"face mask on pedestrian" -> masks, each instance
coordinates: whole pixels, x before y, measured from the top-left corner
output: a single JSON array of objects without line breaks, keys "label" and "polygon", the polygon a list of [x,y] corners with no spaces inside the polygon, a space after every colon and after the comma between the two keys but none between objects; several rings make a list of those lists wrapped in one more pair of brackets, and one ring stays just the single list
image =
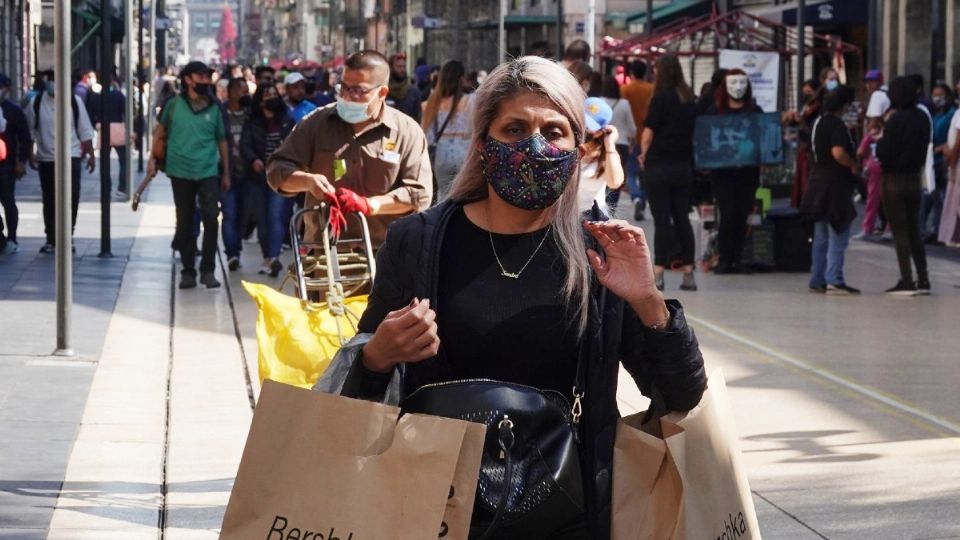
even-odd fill
[{"label": "face mask on pedestrian", "polygon": [[518,208],[526,210],[537,210],[550,207],[560,198],[579,160],[579,150],[563,150],[550,143],[542,134],[537,133],[516,143],[505,143],[489,136],[480,150],[481,171],[498,196],[506,202]]},{"label": "face mask on pedestrian", "polygon": [[831,91],[836,90],[839,86],[839,81],[836,79],[830,79],[826,81],[825,86],[827,90],[827,91]]},{"label": "face mask on pedestrian", "polygon": [[748,79],[746,75],[734,74],[736,75],[730,75],[726,77],[726,87],[728,95],[734,100],[739,101],[743,99],[746,94],[748,87]]},{"label": "face mask on pedestrian", "polygon": [[934,95],[931,99],[933,105],[937,108],[941,108],[945,106],[947,101],[945,96],[941,95]]},{"label": "face mask on pedestrian", "polygon": [[198,95],[202,96],[206,96],[211,94],[213,85],[209,83],[205,83],[195,82],[194,85],[194,90]]},{"label": "face mask on pedestrian", "polygon": [[286,107],[283,101],[280,97],[274,97],[264,101],[266,109],[271,112],[275,114],[280,114]]},{"label": "face mask on pedestrian", "polygon": [[368,109],[373,100],[366,102],[355,102],[346,100],[338,96],[336,107],[337,113],[340,118],[346,122],[352,124],[358,124],[369,120],[370,116]]},{"label": "face mask on pedestrian", "polygon": [[45,90],[48,95],[52,97],[56,96],[55,95],[55,82],[53,81],[47,81],[45,84]]}]

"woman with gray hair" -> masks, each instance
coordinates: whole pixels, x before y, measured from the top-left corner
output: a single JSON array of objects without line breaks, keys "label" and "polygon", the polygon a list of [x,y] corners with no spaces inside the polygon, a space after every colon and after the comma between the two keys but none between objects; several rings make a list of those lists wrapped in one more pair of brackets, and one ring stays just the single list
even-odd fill
[{"label": "woman with gray hair", "polygon": [[[358,330],[372,335],[343,385],[343,395],[381,400],[395,375],[399,376],[403,410],[475,419],[489,424],[470,538],[581,539],[609,539],[612,461],[617,419],[617,375],[621,362],[645,392],[669,410],[688,410],[698,403],[705,386],[703,360],[695,337],[677,301],[666,301],[655,286],[651,258],[642,229],[595,214],[586,217],[578,211],[578,170],[584,135],[584,91],[563,67],[538,57],[524,57],[497,67],[478,89],[473,114],[474,133],[469,153],[446,202],[392,224],[378,256],[378,275]],[[552,441],[558,438],[571,442],[559,449]]]}]

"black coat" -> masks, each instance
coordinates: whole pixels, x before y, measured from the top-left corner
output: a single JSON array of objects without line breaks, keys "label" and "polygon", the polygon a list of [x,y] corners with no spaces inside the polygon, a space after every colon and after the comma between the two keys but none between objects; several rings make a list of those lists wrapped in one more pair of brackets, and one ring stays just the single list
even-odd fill
[{"label": "black coat", "polygon": [[0,103],[7,125],[5,132],[1,136],[6,143],[8,151],[7,159],[0,161],[0,168],[13,170],[17,161],[28,162],[33,143],[25,112],[17,104],[7,99],[2,99]]},{"label": "black coat", "polygon": [[[250,165],[257,160],[262,160],[265,166],[269,156],[266,153],[266,118],[255,110],[242,129],[240,144],[240,156],[244,163],[245,170],[249,171],[249,178],[261,182],[266,182],[265,172],[261,173],[255,173]],[[295,123],[289,114],[285,114],[280,120],[281,126],[281,139],[285,139],[294,128]]]},{"label": "black coat", "polygon": [[[645,395],[650,396],[655,385],[669,409],[684,411],[697,406],[705,388],[706,378],[701,354],[693,330],[687,325],[680,305],[673,300],[667,304],[674,318],[671,327],[663,332],[653,332],[644,327],[634,312],[621,300],[594,281],[591,291],[590,320],[581,352],[585,375],[584,415],[581,421],[581,453],[587,500],[587,515],[595,540],[608,540],[610,532],[611,479],[614,441],[619,414],[615,400],[619,367],[621,361]],[[373,333],[389,312],[406,306],[413,297],[429,298],[433,306],[441,305],[438,299],[440,256],[444,234],[451,215],[460,207],[459,203],[448,201],[419,214],[406,217],[392,224],[377,257],[377,275],[367,308],[359,324],[360,332]],[[423,362],[400,366],[402,377],[401,397],[408,395],[425,383],[443,379],[442,359],[434,358]],[[342,394],[354,397],[375,397],[364,391],[364,383],[369,381],[361,362],[357,362],[345,383]]]}]

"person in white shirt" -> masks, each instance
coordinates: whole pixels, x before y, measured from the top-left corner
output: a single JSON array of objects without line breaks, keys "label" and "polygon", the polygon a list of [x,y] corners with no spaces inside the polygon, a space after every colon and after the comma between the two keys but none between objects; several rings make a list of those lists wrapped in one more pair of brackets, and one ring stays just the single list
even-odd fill
[{"label": "person in white shirt", "polygon": [[[55,172],[56,124],[54,71],[40,72],[39,79],[45,87],[27,105],[24,112],[36,146],[36,152],[30,156],[30,167],[39,170],[41,185],[44,226],[46,242],[40,250],[41,253],[53,253],[55,241]],[[72,218],[72,228],[75,229],[80,195],[81,167],[82,161],[86,156],[88,172],[93,172],[95,168],[95,159],[92,142],[95,133],[85,107],[78,97],[72,95],[73,107],[68,116],[72,138],[71,150]]]},{"label": "person in white shirt", "polygon": [[887,92],[887,88],[883,83],[883,76],[882,72],[876,69],[871,69],[866,74],[864,78],[864,83],[867,90],[869,98],[867,110],[865,114],[867,121],[865,133],[869,132],[870,130],[882,128],[882,124],[883,118],[890,108],[891,103]]}]

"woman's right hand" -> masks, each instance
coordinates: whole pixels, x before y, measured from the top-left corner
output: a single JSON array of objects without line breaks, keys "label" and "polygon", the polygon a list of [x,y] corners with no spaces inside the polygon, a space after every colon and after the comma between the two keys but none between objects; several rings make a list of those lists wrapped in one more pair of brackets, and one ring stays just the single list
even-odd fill
[{"label": "woman's right hand", "polygon": [[398,363],[415,363],[437,356],[440,344],[436,321],[436,313],[430,307],[429,299],[421,300],[415,298],[407,307],[388,313],[370,340],[363,348],[362,357],[363,365],[370,371],[384,373],[391,371]]},{"label": "woman's right hand", "polygon": [[252,163],[252,167],[254,171],[255,172],[259,174],[259,173],[263,173],[265,169],[263,161],[258,159],[259,160],[254,160]]}]

